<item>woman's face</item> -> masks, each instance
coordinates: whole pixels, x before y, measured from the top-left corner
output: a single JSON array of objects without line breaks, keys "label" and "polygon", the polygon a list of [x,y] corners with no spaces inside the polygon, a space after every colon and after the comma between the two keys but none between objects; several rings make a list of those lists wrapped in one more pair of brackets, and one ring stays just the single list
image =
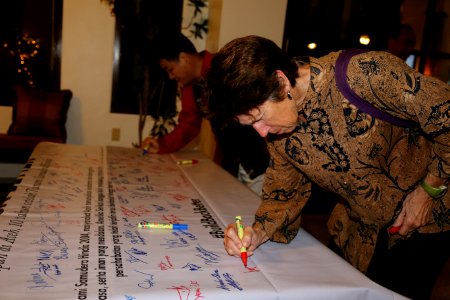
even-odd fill
[{"label": "woman's face", "polygon": [[238,115],[237,118],[242,125],[250,125],[258,132],[260,136],[265,137],[270,133],[275,134],[284,134],[292,132],[296,128],[298,120],[298,113],[295,101],[285,98],[284,100],[277,102],[271,100],[267,100],[261,105],[251,110],[246,114]]}]

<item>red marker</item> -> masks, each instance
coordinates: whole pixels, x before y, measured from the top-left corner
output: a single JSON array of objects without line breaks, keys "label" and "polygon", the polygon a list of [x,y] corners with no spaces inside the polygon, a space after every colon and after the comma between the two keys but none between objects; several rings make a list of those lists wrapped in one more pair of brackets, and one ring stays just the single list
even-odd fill
[{"label": "red marker", "polygon": [[398,233],[399,229],[400,231],[400,226],[391,226],[388,230],[388,231],[390,234],[394,234]]},{"label": "red marker", "polygon": [[[241,222],[241,216],[237,216],[235,217],[236,225],[237,229],[239,238],[242,240],[243,236],[244,227]],[[246,268],[247,266],[247,251],[245,247],[241,247],[240,252],[241,250],[241,258],[243,263]]]}]

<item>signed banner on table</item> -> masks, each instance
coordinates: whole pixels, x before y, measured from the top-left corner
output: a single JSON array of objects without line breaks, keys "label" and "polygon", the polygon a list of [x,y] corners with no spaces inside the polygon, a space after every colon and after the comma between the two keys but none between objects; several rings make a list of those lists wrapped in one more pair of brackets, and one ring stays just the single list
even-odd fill
[{"label": "signed banner on table", "polygon": [[[85,147],[51,144],[46,144],[35,151],[31,165],[25,170],[20,183],[12,194],[0,218],[0,285],[2,298],[9,299],[166,299],[276,299],[276,293],[255,264],[250,259],[248,268],[244,268],[239,260],[226,254],[222,243],[224,225],[187,178],[171,155],[143,156],[139,150],[115,147]],[[153,229],[138,228],[138,222],[182,223],[188,225],[188,230]]]}]

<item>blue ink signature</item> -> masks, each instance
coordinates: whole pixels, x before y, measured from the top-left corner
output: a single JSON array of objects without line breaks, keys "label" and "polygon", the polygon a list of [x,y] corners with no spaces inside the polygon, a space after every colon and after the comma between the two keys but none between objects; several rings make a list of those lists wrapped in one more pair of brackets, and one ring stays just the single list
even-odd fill
[{"label": "blue ink signature", "polygon": [[220,257],[219,255],[205,249],[200,245],[196,246],[196,248],[197,252],[199,253],[195,255],[198,257],[199,257],[205,261],[203,262],[207,265],[209,265],[214,263],[218,263]]},{"label": "blue ink signature", "polygon": [[202,267],[199,266],[192,263],[187,263],[186,265],[181,268],[185,269],[189,269],[189,271],[202,271]]},{"label": "blue ink signature", "polygon": [[154,281],[153,283],[154,277],[154,275],[146,273],[136,270],[134,271],[136,272],[145,275],[146,278],[142,281],[138,283],[138,287],[145,289],[149,289],[153,287],[154,285]]},{"label": "blue ink signature", "polygon": [[217,288],[219,288],[225,290],[230,291],[230,289],[228,286],[241,291],[244,289],[239,285],[239,283],[234,280],[232,275],[229,273],[223,273],[222,276],[217,268],[211,275],[211,276],[215,278],[214,281],[218,283]]}]

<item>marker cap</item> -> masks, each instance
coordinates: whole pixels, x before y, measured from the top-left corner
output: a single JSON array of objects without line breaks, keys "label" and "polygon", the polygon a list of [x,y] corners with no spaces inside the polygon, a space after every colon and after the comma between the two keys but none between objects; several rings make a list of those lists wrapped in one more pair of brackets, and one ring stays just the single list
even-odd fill
[{"label": "marker cap", "polygon": [[188,229],[188,225],[186,224],[172,224],[174,230],[186,230]]}]

